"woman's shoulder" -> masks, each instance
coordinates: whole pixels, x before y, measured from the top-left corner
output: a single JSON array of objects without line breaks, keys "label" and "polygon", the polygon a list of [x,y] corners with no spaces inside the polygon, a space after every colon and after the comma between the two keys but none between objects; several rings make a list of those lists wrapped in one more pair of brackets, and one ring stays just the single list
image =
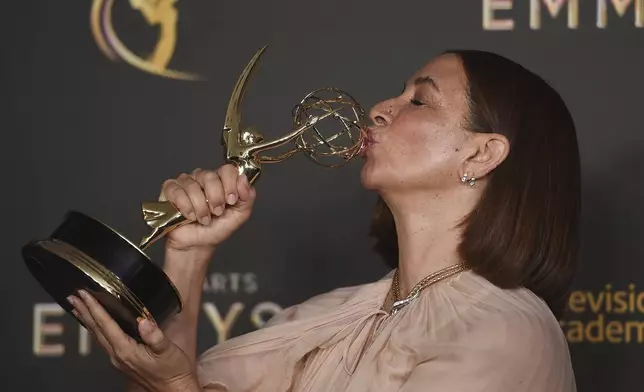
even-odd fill
[{"label": "woman's shoulder", "polygon": [[302,302],[286,308],[271,318],[265,327],[268,327],[292,321],[300,320],[322,315],[331,311],[343,308],[352,308],[356,309],[365,306],[369,306],[372,301],[380,294],[387,283],[384,279],[373,282],[348,286],[344,286],[336,288],[314,296]]},{"label": "woman's shoulder", "polygon": [[300,303],[288,307],[275,315],[265,326],[271,326],[298,319],[304,318],[309,315],[313,315],[341,305],[354,293],[362,286],[349,286],[347,287],[340,287],[314,296]]},{"label": "woman's shoulder", "polygon": [[554,317],[546,302],[541,298],[528,289],[521,287],[509,289],[498,287],[483,277],[470,270],[462,273],[458,278],[453,280],[449,285],[449,296],[452,301],[462,303],[465,307],[477,310],[486,315],[501,315],[505,316],[513,314],[517,315],[521,314],[528,317],[545,317],[551,319]]},{"label": "woman's shoulder", "polygon": [[[569,392],[575,390],[574,374],[566,340],[557,320],[544,301],[527,289],[502,289],[470,271],[436,288],[415,308],[426,312],[407,312],[410,325],[394,330],[397,347],[403,347],[414,354],[417,360],[408,381],[410,387],[450,390],[479,390],[546,391]],[[421,322],[422,328],[412,328]],[[411,336],[409,331],[415,331],[416,335]],[[419,313],[430,314],[427,318]]]},{"label": "woman's shoulder", "polygon": [[543,344],[545,340],[550,344],[551,348],[567,346],[560,324],[544,300],[526,288],[504,289],[498,287],[481,277],[469,272],[463,279],[459,280],[454,288],[464,303],[462,307],[462,319],[470,325],[469,334],[471,339],[485,338],[490,344],[495,343],[500,345],[517,348],[517,345],[535,346]]}]

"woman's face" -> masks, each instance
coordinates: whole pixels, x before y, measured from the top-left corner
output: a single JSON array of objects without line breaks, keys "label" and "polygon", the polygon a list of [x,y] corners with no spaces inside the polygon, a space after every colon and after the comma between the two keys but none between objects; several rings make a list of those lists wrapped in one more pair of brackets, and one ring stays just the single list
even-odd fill
[{"label": "woman's face", "polygon": [[381,102],[374,106],[370,113],[370,117],[374,124],[369,130],[371,142],[364,152],[365,161],[361,176],[363,185],[369,189],[387,192],[393,192],[415,190],[439,190],[461,185],[459,181],[464,162],[474,146],[467,146],[474,133],[465,130],[464,126],[468,111],[466,92],[467,80],[459,61],[455,55],[443,55],[434,59],[418,71],[406,82],[404,90],[401,95]]}]

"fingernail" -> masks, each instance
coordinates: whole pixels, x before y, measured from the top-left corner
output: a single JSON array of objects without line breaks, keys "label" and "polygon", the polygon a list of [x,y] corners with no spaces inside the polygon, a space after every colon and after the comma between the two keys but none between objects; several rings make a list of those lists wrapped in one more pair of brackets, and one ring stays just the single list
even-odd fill
[{"label": "fingernail", "polygon": [[153,328],[153,326],[151,322],[149,320],[145,319],[144,320],[140,322],[140,329],[143,334],[147,334],[151,332]]},{"label": "fingernail", "polygon": [[84,299],[87,299],[88,295],[85,291],[81,289],[81,290],[78,291],[80,296]]},{"label": "fingernail", "polygon": [[227,199],[227,203],[230,205],[234,205],[237,200],[237,198],[235,194],[232,193],[228,195]]},{"label": "fingernail", "polygon": [[77,310],[73,309],[71,312],[76,318],[80,318],[80,316]]},{"label": "fingernail", "polygon": [[201,220],[201,223],[204,225],[208,225],[210,223],[211,219],[210,215],[208,215],[204,216]]},{"label": "fingernail", "polygon": [[72,296],[68,296],[67,299],[68,302],[72,305],[74,305],[74,298]]},{"label": "fingernail", "polygon": [[192,220],[196,220],[196,216],[194,212],[191,212],[188,216],[189,219]]},{"label": "fingernail", "polygon": [[222,206],[218,206],[214,209],[214,213],[216,216],[220,216],[223,212],[223,208]]}]

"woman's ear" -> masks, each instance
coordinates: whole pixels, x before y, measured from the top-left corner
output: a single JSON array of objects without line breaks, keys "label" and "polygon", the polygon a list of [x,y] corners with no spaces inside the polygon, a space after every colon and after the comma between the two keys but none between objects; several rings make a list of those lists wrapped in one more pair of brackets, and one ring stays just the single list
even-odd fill
[{"label": "woman's ear", "polygon": [[493,133],[477,133],[470,141],[471,146],[470,153],[464,161],[461,176],[468,175],[478,178],[482,178],[490,173],[504,161],[508,155],[510,150],[510,145],[509,141],[504,135]]}]

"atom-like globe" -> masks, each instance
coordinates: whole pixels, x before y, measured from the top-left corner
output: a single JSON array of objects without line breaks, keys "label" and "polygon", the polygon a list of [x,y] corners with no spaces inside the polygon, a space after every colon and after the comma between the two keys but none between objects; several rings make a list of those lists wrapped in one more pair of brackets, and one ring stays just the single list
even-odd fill
[{"label": "atom-like globe", "polygon": [[354,98],[344,91],[334,88],[324,88],[310,92],[293,110],[293,123],[295,128],[300,127],[314,116],[320,117],[324,114],[334,112],[334,114],[316,123],[296,138],[295,142],[297,149],[314,162],[325,167],[339,167],[345,165],[359,153],[363,143],[365,113],[363,109]]}]

